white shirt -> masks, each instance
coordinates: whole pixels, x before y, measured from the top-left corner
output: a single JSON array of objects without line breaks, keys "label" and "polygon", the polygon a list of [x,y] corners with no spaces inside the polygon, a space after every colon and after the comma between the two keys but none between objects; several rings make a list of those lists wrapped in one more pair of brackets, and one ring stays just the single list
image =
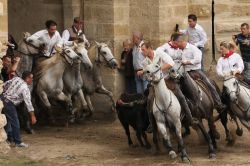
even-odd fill
[{"label": "white shirt", "polygon": [[36,33],[26,39],[28,40],[32,39],[33,40],[39,40],[45,44],[45,56],[46,56],[50,57],[54,55],[52,54],[56,52],[54,48],[55,46],[62,47],[63,42],[61,37],[58,31],[56,31],[54,35],[50,38],[49,33],[48,35],[48,30],[43,30],[36,32]]},{"label": "white shirt", "polygon": [[204,47],[204,46],[207,41],[207,35],[203,28],[198,24],[195,24],[197,25],[193,28],[189,27],[188,28],[184,30],[180,30],[180,31],[188,36],[188,39],[189,43],[190,43],[196,46],[197,47]]},{"label": "white shirt", "polygon": [[133,65],[135,70],[138,70],[143,69],[142,61],[145,59],[144,55],[143,55],[141,50],[141,46],[144,42],[142,40],[138,46],[135,45],[133,48],[132,54],[133,56]]},{"label": "white shirt", "polygon": [[[170,64],[168,65],[174,66],[174,64],[175,64],[173,60],[168,54],[161,50],[152,51],[154,52],[153,60],[152,60],[147,57],[144,59],[142,63],[144,69],[145,68],[148,66],[148,65],[153,63],[155,64],[159,63],[158,64],[161,66],[165,64]],[[168,74],[166,70],[163,74],[164,74],[164,78],[168,76]]]},{"label": "white shirt", "polygon": [[181,60],[182,58],[182,53],[180,49],[178,48],[176,49],[171,47],[169,43],[166,43],[156,49],[157,52],[158,50],[163,51],[169,55],[174,61],[177,60]]},{"label": "white shirt", "polygon": [[189,43],[188,42],[186,46],[182,51],[182,61],[187,62],[185,61],[189,61],[193,64],[191,65],[185,65],[185,70],[188,71],[201,69],[201,65],[202,53],[197,47]]},{"label": "white shirt", "polygon": [[29,112],[35,111],[34,110],[31,100],[31,96],[30,91],[27,84],[24,80],[19,77],[14,77],[13,79],[9,80],[8,81],[4,83],[3,90],[3,94],[4,98],[5,98],[11,101],[14,105],[18,105],[19,104],[23,101],[24,101]]},{"label": "white shirt", "polygon": [[[70,34],[68,29],[67,29],[63,31],[62,36],[63,43],[68,46],[72,46],[73,45],[73,41],[69,41],[70,37]],[[82,30],[79,30],[77,34],[79,37],[80,33],[82,38],[83,40],[83,41],[89,45],[89,42],[84,34],[81,34],[82,33]],[[74,28],[77,33],[77,30],[75,28],[74,26]]]},{"label": "white shirt", "polygon": [[230,74],[232,72],[238,71],[242,72],[244,69],[244,64],[242,58],[239,54],[235,53],[232,54],[232,55],[227,58],[221,57],[219,59],[217,63],[217,65],[216,70],[217,68],[217,74],[222,77],[223,77]]}]

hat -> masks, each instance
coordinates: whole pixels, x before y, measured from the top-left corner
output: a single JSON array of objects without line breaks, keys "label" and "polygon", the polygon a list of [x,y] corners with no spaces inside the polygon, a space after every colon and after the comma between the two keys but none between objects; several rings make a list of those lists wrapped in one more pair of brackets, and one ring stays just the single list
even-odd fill
[{"label": "hat", "polygon": [[80,17],[75,17],[74,19],[74,23],[83,23],[83,20],[80,19]]}]

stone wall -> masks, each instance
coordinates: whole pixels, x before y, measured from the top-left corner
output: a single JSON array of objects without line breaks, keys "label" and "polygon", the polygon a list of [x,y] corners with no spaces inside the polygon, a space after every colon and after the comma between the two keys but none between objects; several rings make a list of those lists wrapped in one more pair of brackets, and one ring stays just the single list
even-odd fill
[{"label": "stone wall", "polygon": [[[7,49],[6,43],[7,39],[8,29],[8,24],[7,18],[8,20],[7,7],[7,0],[0,0],[0,39],[0,57],[1,58],[4,56]],[[1,100],[0,101],[0,153],[7,153],[10,149],[10,148],[6,141],[7,137],[7,135],[4,129],[4,125],[5,126],[7,122],[6,118],[4,114],[2,114],[3,104]],[[0,94],[2,93],[3,89],[3,81],[0,80]],[[2,60],[0,59],[0,72],[2,68]]]}]

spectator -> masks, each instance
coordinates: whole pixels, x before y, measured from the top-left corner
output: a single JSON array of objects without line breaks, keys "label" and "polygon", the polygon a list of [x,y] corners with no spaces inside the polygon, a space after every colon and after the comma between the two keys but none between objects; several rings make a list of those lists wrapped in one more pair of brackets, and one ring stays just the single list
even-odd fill
[{"label": "spectator", "polygon": [[12,57],[9,55],[7,55],[2,58],[3,66],[3,67],[1,71],[2,80],[5,82],[13,78],[16,74],[16,70],[18,65],[20,61],[20,57],[16,56],[17,57]]},{"label": "spectator", "polygon": [[233,38],[237,45],[239,45],[240,50],[241,54],[244,64],[244,69],[243,73],[242,73],[244,77],[246,82],[249,84],[250,84],[250,37],[249,24],[245,23],[244,23],[242,24],[241,25],[241,33],[234,36],[233,37]]},{"label": "spectator", "polygon": [[204,51],[204,46],[207,41],[207,35],[203,28],[197,22],[197,16],[193,14],[189,14],[191,15],[188,15],[188,22],[189,26],[188,28],[184,30],[180,30],[180,31],[188,36],[188,42],[194,45],[200,49],[202,53],[201,66],[201,70],[204,71],[204,56],[205,49]]},{"label": "spectator", "polygon": [[124,49],[121,55],[121,69],[125,70],[124,71],[125,79],[125,89],[127,93],[136,93],[136,89],[134,73],[133,61],[132,48],[132,44],[131,40],[128,39],[123,42],[123,49]]},{"label": "spectator", "polygon": [[143,70],[143,67],[142,62],[145,58],[142,53],[141,50],[141,46],[144,42],[143,41],[143,34],[140,32],[138,31],[133,33],[133,41],[134,45],[132,55],[133,53],[133,64],[135,72],[135,76],[136,88],[137,93],[143,94],[147,87],[148,82],[140,75],[137,74],[141,72],[137,72]]},{"label": "spectator", "polygon": [[8,135],[8,139],[11,143],[13,140],[17,148],[18,147],[27,147],[29,146],[21,141],[20,130],[20,126],[17,114],[16,106],[20,104],[23,100],[24,101],[29,112],[31,117],[31,123],[34,124],[36,123],[36,119],[33,106],[31,102],[31,98],[30,91],[27,85],[31,85],[33,81],[33,74],[30,72],[26,71],[22,74],[22,78],[18,77],[16,77],[10,80],[5,83],[3,89],[3,93],[1,96],[1,98],[4,104],[3,112],[4,112],[7,118],[7,124],[5,127],[6,132]]}]

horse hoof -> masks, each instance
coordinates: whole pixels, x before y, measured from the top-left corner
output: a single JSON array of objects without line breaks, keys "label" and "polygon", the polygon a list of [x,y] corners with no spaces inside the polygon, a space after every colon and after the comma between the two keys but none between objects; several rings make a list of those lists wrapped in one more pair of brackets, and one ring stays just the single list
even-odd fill
[{"label": "horse hoof", "polygon": [[178,156],[176,154],[172,149],[169,153],[169,155],[171,159],[174,159]]},{"label": "horse hoof", "polygon": [[182,162],[185,163],[189,164],[190,162],[189,158],[186,156],[184,157],[182,157]]},{"label": "horse hoof", "polygon": [[210,153],[209,155],[209,159],[215,160],[216,158],[216,154],[214,153]]},{"label": "horse hoof", "polygon": [[239,127],[236,131],[236,133],[238,136],[242,136],[243,134],[243,129],[241,128],[240,130]]}]

